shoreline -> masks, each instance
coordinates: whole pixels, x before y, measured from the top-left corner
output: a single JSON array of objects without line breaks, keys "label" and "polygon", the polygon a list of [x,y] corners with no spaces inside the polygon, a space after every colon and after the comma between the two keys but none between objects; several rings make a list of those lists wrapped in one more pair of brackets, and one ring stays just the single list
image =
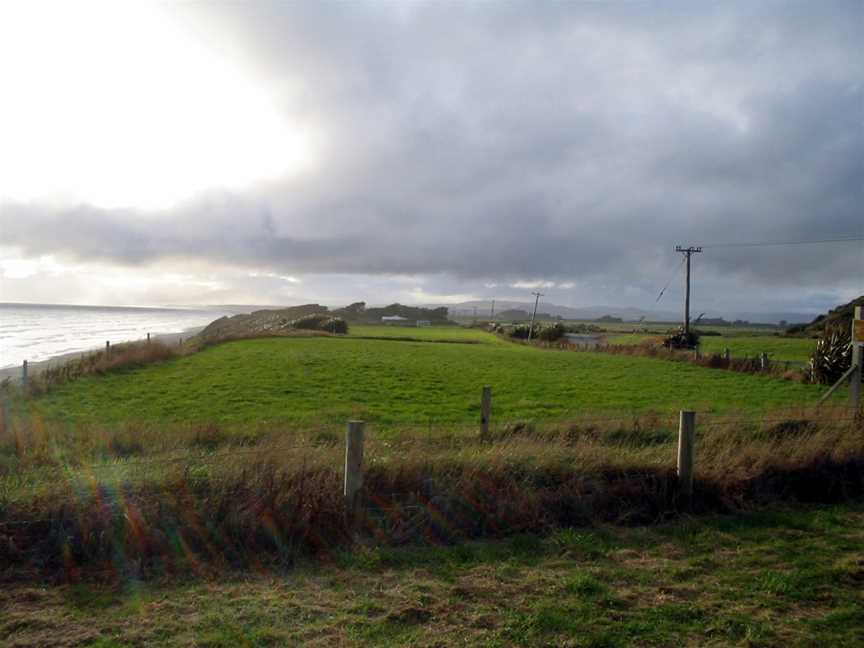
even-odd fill
[{"label": "shoreline", "polygon": [[[40,361],[28,362],[28,376],[35,376],[48,368],[64,364],[70,360],[91,353],[103,350],[103,346],[60,354]],[[204,329],[206,325],[186,328],[182,331],[173,333],[151,333],[151,340],[158,341],[168,345],[176,343],[182,338],[187,339]],[[0,368],[0,381],[10,378],[14,382],[21,382],[22,366]],[[146,338],[120,341],[116,344],[123,344],[133,342],[144,342]]]}]

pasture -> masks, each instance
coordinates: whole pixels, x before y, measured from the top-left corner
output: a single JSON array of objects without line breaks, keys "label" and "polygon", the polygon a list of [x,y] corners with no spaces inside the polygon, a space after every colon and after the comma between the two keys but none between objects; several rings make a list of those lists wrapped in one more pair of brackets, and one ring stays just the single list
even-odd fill
[{"label": "pasture", "polygon": [[[849,645],[861,628],[858,551],[861,540],[861,434],[840,400],[818,411],[810,407],[824,390],[811,385],[639,356],[553,350],[511,343],[480,331],[455,328],[356,327],[349,336],[264,338],[229,342],[162,362],[85,377],[14,404],[12,425],[0,431],[0,564],[11,566],[1,596],[0,640],[15,645],[348,645],[440,645],[441,636],[466,645],[697,645],[788,645],[820,633],[824,645]],[[344,423],[349,417],[367,419],[361,525],[349,529],[343,500]],[[685,503],[674,468],[677,442],[675,412],[683,408],[698,409],[695,496]],[[490,435],[478,434],[480,386],[493,385],[493,425]],[[795,508],[795,502],[847,502],[833,509]],[[60,574],[68,582],[45,588],[38,583]],[[729,510],[750,511],[749,515],[714,517]],[[770,502],[784,511],[757,512]]]},{"label": "pasture", "polygon": [[[815,347],[815,340],[807,338],[782,337],[766,334],[747,334],[726,332],[719,336],[701,336],[699,343],[700,351],[704,354],[721,354],[729,347],[732,358],[757,357],[763,353],[768,353],[770,360],[800,364],[807,362]],[[664,336],[660,334],[626,333],[607,335],[607,343],[615,345],[635,345],[647,343],[660,343]]]},{"label": "pasture", "polygon": [[[314,425],[339,424],[354,417],[385,426],[417,426],[476,423],[479,415],[479,396],[481,385],[493,386],[493,419],[498,422],[522,420],[551,421],[595,415],[626,416],[650,412],[673,413],[683,408],[707,412],[760,412],[814,404],[822,392],[822,388],[773,378],[705,368],[650,358],[545,350],[507,343],[483,332],[454,328],[445,331],[418,329],[439,340],[443,334],[468,344],[374,339],[363,339],[364,330],[348,337],[299,337],[244,340],[214,346],[192,355],[149,366],[79,379],[30,402],[34,412],[50,421],[71,423],[207,423],[243,427],[278,424]],[[375,336],[385,332],[402,332],[395,328],[375,327]]]},{"label": "pasture", "polygon": [[456,326],[435,326],[425,327],[351,324],[349,331],[349,336],[359,338],[384,338],[388,339],[413,340],[464,343],[501,344],[505,342],[482,330]]}]

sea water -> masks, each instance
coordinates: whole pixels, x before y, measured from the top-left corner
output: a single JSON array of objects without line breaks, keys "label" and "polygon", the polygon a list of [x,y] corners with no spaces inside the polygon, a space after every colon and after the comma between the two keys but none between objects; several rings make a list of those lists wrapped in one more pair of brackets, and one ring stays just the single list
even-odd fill
[{"label": "sea water", "polygon": [[25,358],[29,362],[37,362],[68,353],[81,352],[104,347],[106,340],[115,343],[144,339],[147,333],[155,334],[178,333],[206,325],[226,313],[217,310],[166,308],[143,308],[0,303],[0,368],[19,366]]}]

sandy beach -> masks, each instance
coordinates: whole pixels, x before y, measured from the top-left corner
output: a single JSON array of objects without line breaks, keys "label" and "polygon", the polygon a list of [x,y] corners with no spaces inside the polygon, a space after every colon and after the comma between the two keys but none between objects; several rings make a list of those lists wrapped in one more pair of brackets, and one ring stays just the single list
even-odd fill
[{"label": "sandy beach", "polygon": [[[58,355],[43,361],[28,363],[28,372],[31,377],[37,375],[42,371],[50,367],[61,365],[70,360],[93,352],[103,350],[103,346]],[[186,328],[182,332],[174,333],[151,334],[151,339],[167,344],[177,344],[181,339],[186,339],[203,330],[204,326]],[[19,366],[0,369],[0,381],[10,377],[13,381],[20,381],[22,368]],[[126,340],[125,342],[142,341],[144,340]],[[117,342],[118,345],[124,342]]]}]

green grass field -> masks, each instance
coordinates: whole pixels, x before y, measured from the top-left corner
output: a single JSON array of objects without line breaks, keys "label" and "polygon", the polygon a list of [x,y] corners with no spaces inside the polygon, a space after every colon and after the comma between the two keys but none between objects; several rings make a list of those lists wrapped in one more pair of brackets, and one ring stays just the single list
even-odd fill
[{"label": "green grass field", "polygon": [[[733,358],[752,357],[757,357],[762,353],[768,353],[771,360],[779,361],[789,361],[794,363],[803,364],[808,360],[815,347],[815,340],[803,338],[789,338],[770,335],[753,335],[730,334],[719,336],[704,336],[700,338],[700,349],[703,354],[718,353],[723,353],[725,348],[729,348]],[[659,340],[662,336],[654,334],[631,334],[609,335],[607,339],[609,344],[624,345],[636,345],[651,341]]]},{"label": "green grass field", "polygon": [[[649,358],[543,350],[507,343],[481,332],[454,328],[446,330],[457,339],[473,339],[479,344],[454,344],[325,337],[260,339],[225,343],[186,357],[138,369],[85,378],[59,388],[32,402],[35,410],[51,420],[74,422],[206,422],[242,426],[279,423],[324,424],[359,418],[385,425],[469,424],[478,420],[481,385],[493,386],[493,417],[497,422],[519,420],[556,420],[595,412],[621,416],[649,411],[672,413],[680,409],[720,412],[759,412],[814,403],[823,390],[815,386]],[[430,335],[441,336],[445,331],[428,330]]]},{"label": "green grass field", "polygon": [[13,581],[0,588],[0,641],[7,646],[88,646],[92,648],[119,648],[129,646],[444,646],[575,646],[611,648],[633,646],[816,646],[852,648],[864,638],[864,597],[861,549],[864,544],[864,511],[859,504],[825,509],[795,509],[731,517],[692,518],[656,527],[564,529],[546,537],[520,536],[501,542],[471,543],[449,548],[372,549],[334,556],[332,565],[307,565],[285,572],[201,574],[197,579],[131,580],[121,585],[77,584],[46,587]]},{"label": "green grass field", "polygon": [[478,329],[474,329],[457,326],[445,326],[419,327],[373,325],[350,325],[349,335],[353,337],[394,338],[403,339],[407,338],[430,341],[472,342],[490,344],[502,344],[506,342],[493,335]]},{"label": "green grass field", "polygon": [[803,363],[808,360],[815,347],[815,340],[798,338],[787,338],[771,336],[759,336],[723,337],[705,336],[700,339],[700,348],[703,353],[722,353],[727,346],[733,357],[756,357],[763,353],[768,353],[771,360],[782,361],[789,361]]}]

